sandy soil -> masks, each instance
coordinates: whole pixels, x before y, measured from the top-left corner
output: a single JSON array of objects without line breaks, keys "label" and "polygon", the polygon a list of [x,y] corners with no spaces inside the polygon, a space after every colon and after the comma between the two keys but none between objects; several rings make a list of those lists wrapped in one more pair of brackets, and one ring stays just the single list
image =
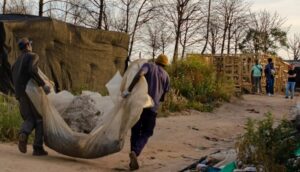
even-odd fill
[{"label": "sandy soil", "polygon": [[[184,112],[179,115],[166,118],[159,118],[157,124],[154,135],[150,140],[140,157],[141,167],[140,171],[159,171],[163,172],[172,171],[177,171],[188,165],[203,156],[219,150],[228,149],[234,147],[234,141],[237,136],[242,133],[245,121],[249,118],[253,118],[257,119],[262,118],[264,113],[271,112],[275,115],[276,119],[286,117],[291,118],[291,109],[296,105],[298,97],[292,100],[287,100],[281,95],[270,97],[259,95],[247,95],[240,99],[235,99],[232,103],[227,103],[217,109],[212,113],[202,113],[194,111]],[[28,154],[22,154],[18,152],[16,144],[0,144],[0,172],[37,172],[41,171],[46,172],[88,172],[111,171],[128,171],[128,156],[129,146],[128,137],[125,147],[121,152],[102,158],[91,160],[77,159],[61,155],[51,150],[47,149],[50,154],[48,157],[35,157],[31,156],[32,149],[29,149]]]}]

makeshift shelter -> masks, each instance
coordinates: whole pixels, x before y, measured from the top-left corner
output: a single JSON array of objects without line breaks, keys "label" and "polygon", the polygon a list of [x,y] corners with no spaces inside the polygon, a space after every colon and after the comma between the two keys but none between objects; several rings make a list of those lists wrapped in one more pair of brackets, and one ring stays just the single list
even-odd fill
[{"label": "makeshift shelter", "polygon": [[129,37],[126,33],[114,32],[97,29],[86,28],[70,24],[46,17],[27,15],[8,14],[6,15],[0,15],[0,58],[7,52],[8,60],[12,65],[20,53],[17,43],[20,38],[27,37],[33,41],[33,51],[39,55],[39,66],[42,70],[55,84],[56,90],[70,90],[76,92],[84,88],[88,90],[106,92],[105,85],[114,75],[118,70],[123,72],[125,67],[125,61],[128,53]]},{"label": "makeshift shelter", "polygon": [[[288,68],[289,64],[283,61],[280,57],[268,55],[243,54],[233,55],[211,55],[191,54],[187,54],[187,58],[191,57],[195,57],[203,59],[203,62],[206,63],[214,64],[215,67],[218,74],[224,75],[235,83],[236,92],[252,92],[251,71],[252,67],[255,63],[255,60],[258,59],[264,68],[267,63],[267,58],[272,58],[276,71],[274,88],[276,92],[280,92],[284,91],[287,80],[287,76]],[[262,80],[262,90],[264,93],[266,84],[265,81],[265,77],[263,73]]]}]

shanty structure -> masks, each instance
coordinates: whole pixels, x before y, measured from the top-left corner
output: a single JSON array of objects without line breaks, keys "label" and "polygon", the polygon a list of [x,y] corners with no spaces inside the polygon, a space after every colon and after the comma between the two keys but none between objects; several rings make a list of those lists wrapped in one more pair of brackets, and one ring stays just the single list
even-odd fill
[{"label": "shanty structure", "polygon": [[[202,58],[203,61],[209,64],[214,64],[218,75],[225,75],[226,77],[234,82],[236,88],[236,92],[244,92],[248,93],[252,92],[253,84],[252,85],[251,72],[252,67],[255,63],[255,60],[258,59],[260,64],[264,67],[266,66],[268,58],[272,58],[276,70],[274,90],[276,92],[281,92],[285,90],[285,86],[287,81],[287,75],[289,63],[283,61],[280,57],[268,55],[243,54],[233,55],[209,55],[191,54],[187,54],[187,58],[191,57],[195,57]],[[262,82],[262,91],[265,92],[266,81],[265,76],[263,71]]]}]

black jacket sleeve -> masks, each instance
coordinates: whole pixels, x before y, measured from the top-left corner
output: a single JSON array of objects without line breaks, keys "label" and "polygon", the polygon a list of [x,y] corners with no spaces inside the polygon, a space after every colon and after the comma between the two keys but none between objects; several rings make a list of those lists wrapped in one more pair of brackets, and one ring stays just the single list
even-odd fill
[{"label": "black jacket sleeve", "polygon": [[44,86],[45,84],[44,80],[42,79],[38,73],[38,66],[39,56],[35,54],[32,54],[29,65],[29,72],[32,78],[36,81],[39,86]]}]

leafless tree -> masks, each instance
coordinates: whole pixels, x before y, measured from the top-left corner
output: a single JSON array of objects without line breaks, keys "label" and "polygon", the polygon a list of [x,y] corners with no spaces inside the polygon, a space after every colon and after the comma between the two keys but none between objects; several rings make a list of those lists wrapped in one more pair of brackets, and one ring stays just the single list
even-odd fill
[{"label": "leafless tree", "polygon": [[[106,1],[104,0],[86,0],[86,2],[82,1],[77,3],[81,4],[81,6],[78,6],[77,11],[78,12],[84,12],[89,16],[85,19],[88,19],[83,23],[86,25],[93,28],[102,29],[107,29],[107,28],[104,21],[106,16],[106,11],[105,13],[106,7]],[[72,6],[76,5],[77,4],[73,4]],[[81,10],[83,9],[84,11]]]},{"label": "leafless tree", "polygon": [[2,13],[5,14],[6,12],[6,8],[7,0],[3,0],[2,7]]},{"label": "leafless tree", "polygon": [[207,19],[206,28],[207,26],[206,30],[205,43],[201,52],[201,54],[205,54],[204,53],[206,50],[209,39],[210,27],[211,21],[210,23],[211,15],[211,0],[208,0],[208,8],[207,15]]},{"label": "leafless tree", "polygon": [[199,43],[204,40],[204,39],[201,33],[200,32],[204,26],[205,27],[206,27],[203,21],[204,17],[203,12],[202,14],[200,3],[202,1],[199,1],[196,3],[191,4],[189,9],[187,11],[187,16],[184,22],[184,24],[182,28],[182,33],[180,39],[180,44],[182,48],[181,59],[183,59],[185,55],[186,49]]},{"label": "leafless tree", "polygon": [[[170,24],[173,28],[174,32],[174,37],[175,43],[173,57],[173,63],[176,63],[178,59],[179,51],[179,47],[181,39],[183,40],[181,45],[185,45],[185,41],[187,41],[189,29],[188,25],[189,26],[194,24],[191,20],[197,21],[194,18],[195,14],[197,14],[200,10],[199,6],[200,2],[201,1],[185,0],[161,0],[162,8],[162,14]],[[183,52],[185,51],[184,49]]]},{"label": "leafless tree", "polygon": [[212,16],[214,17],[211,17],[210,28],[210,35],[211,35],[208,42],[209,46],[208,49],[210,49],[211,54],[217,54],[215,53],[219,52],[222,38],[222,31],[220,27],[219,26],[218,18],[216,16]]},{"label": "leafless tree", "polygon": [[5,13],[9,13],[22,14],[32,14],[32,4],[30,3],[26,3],[25,1],[19,0],[11,0],[8,2],[4,2],[6,3],[4,9],[5,7]]},{"label": "leafless tree", "polygon": [[159,20],[154,20],[146,25],[147,27],[143,30],[142,30],[140,34],[144,36],[140,36],[143,41],[143,42],[147,47],[146,53],[147,52],[152,55],[153,60],[157,54],[157,53],[161,53],[165,54],[166,50],[166,48],[170,45],[171,41],[171,34],[170,29],[167,25],[166,23],[161,20],[157,19]]},{"label": "leafless tree", "polygon": [[150,49],[153,60],[154,59],[156,55],[158,50],[159,50],[159,38],[161,29],[160,31],[160,25],[151,23],[152,24],[147,24],[146,29],[147,27],[147,33],[145,37],[143,37],[145,43]]},{"label": "leafless tree", "polygon": [[279,46],[287,46],[287,39],[286,37],[287,29],[283,28],[283,24],[285,23],[286,19],[279,16],[278,12],[272,13],[268,11],[264,10],[256,13],[251,13],[250,16],[250,21],[247,28],[247,34],[244,39],[240,47],[243,51],[252,52],[257,54],[258,53],[276,53],[275,51],[277,50]]},{"label": "leafless tree", "polygon": [[39,16],[43,16],[43,10],[44,4],[44,0],[39,0]]},{"label": "leafless tree", "polygon": [[222,25],[223,29],[222,43],[221,46],[221,56],[222,54],[223,56],[225,48],[226,42],[227,39],[227,54],[230,54],[231,46],[231,40],[233,36],[233,30],[234,24],[239,24],[242,19],[248,16],[246,12],[250,9],[250,5],[247,1],[243,0],[219,0],[216,9],[217,14],[223,23]]},{"label": "leafless tree", "polygon": [[295,60],[299,60],[300,58],[300,34],[294,34],[293,37],[288,40],[288,43],[291,54],[292,53],[294,61]]},{"label": "leafless tree", "polygon": [[117,7],[120,12],[118,16],[114,16],[113,27],[116,31],[119,31],[124,32],[130,35],[130,41],[129,45],[128,56],[125,63],[126,65],[125,69],[127,69],[128,61],[129,63],[133,50],[134,43],[136,40],[136,36],[137,32],[141,27],[152,19],[153,19],[155,13],[154,12],[157,7],[155,2],[157,2],[155,0],[149,1],[151,0],[120,0],[122,1],[115,2],[115,6]]}]

